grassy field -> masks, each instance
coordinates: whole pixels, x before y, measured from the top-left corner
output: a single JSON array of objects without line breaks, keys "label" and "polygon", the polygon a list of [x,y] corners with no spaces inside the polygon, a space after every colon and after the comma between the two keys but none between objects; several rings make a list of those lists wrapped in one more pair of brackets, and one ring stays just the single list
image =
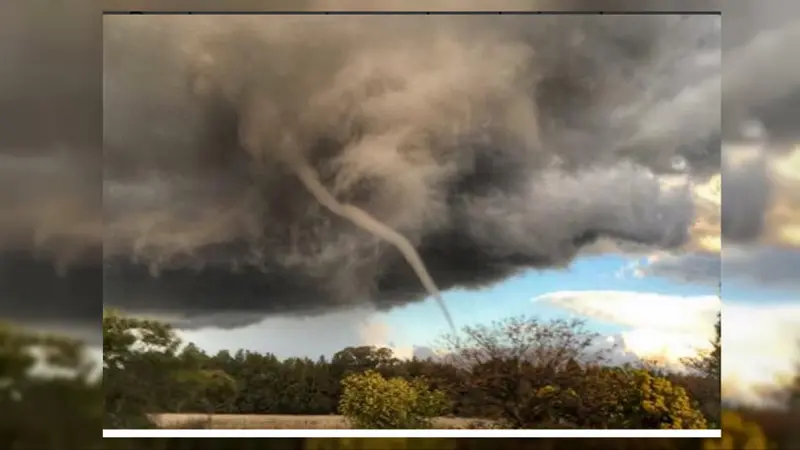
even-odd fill
[{"label": "grassy field", "polygon": [[[342,429],[349,428],[343,417],[335,415],[257,415],[235,414],[221,414],[208,416],[203,414],[181,414],[167,413],[165,414],[155,414],[151,416],[158,426],[162,428],[187,428],[242,429]],[[435,418],[436,428],[447,429],[461,429],[469,427],[471,423],[483,422],[477,419],[453,418]]]}]

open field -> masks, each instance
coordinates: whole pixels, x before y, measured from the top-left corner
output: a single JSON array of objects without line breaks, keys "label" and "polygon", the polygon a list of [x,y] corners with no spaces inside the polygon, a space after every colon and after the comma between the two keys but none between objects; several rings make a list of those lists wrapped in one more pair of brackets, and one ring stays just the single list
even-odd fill
[{"label": "open field", "polygon": [[[348,425],[342,416],[334,415],[258,415],[236,414],[218,414],[209,416],[204,414],[186,414],[166,413],[164,414],[154,414],[150,417],[162,428],[182,428],[188,425],[218,429],[346,429]],[[467,428],[471,423],[484,422],[478,419],[454,418],[443,417],[435,419],[436,428],[446,429]]]}]

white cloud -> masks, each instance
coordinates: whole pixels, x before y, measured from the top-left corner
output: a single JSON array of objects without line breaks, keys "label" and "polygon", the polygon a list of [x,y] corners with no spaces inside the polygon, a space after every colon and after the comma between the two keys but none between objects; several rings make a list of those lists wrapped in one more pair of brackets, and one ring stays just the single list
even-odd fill
[{"label": "white cloud", "polygon": [[796,372],[800,347],[800,304],[774,305],[735,305],[725,305],[723,312],[723,393],[727,390],[746,401],[757,402],[761,396],[761,389],[782,385]]},{"label": "white cloud", "polygon": [[560,291],[546,294],[535,299],[599,321],[622,326],[629,329],[612,337],[614,344],[613,360],[631,361],[631,354],[636,358],[657,361],[672,368],[682,368],[681,359],[696,355],[698,350],[709,348],[714,329],[715,317],[720,308],[720,301],[716,296],[687,297],[667,296],[651,293],[624,291]]},{"label": "white cloud", "polygon": [[534,300],[543,301],[583,315],[607,322],[638,329],[658,330],[666,332],[707,336],[712,335],[715,317],[720,307],[720,300],[715,296],[687,297],[667,296],[651,293],[624,291],[559,291],[546,294]]},{"label": "white cloud", "polygon": [[[686,297],[619,291],[571,291],[549,293],[534,299],[598,320],[631,328],[619,335],[623,349],[642,358],[655,358],[674,365],[682,356],[691,355],[693,347],[706,347],[713,336],[714,317],[720,305],[719,299],[707,296]],[[758,305],[726,304],[723,309],[723,396],[729,399],[750,403],[762,402],[764,389],[774,388],[786,381],[794,372],[800,336],[800,304],[778,305]]]},{"label": "white cloud", "polygon": [[708,336],[699,334],[668,332],[657,330],[635,329],[631,331],[620,333],[623,341],[622,345],[625,350],[644,359],[658,362],[669,367],[682,368],[681,359],[696,356],[699,349],[706,349],[710,348]]}]

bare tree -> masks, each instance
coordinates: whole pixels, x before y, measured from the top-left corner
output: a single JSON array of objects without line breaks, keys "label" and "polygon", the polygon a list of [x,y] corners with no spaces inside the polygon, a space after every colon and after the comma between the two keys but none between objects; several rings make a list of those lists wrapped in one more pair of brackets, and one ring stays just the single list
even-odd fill
[{"label": "bare tree", "polygon": [[570,382],[579,379],[582,368],[599,364],[605,360],[605,350],[595,345],[599,335],[586,329],[583,320],[559,320],[543,321],[535,317],[518,316],[494,322],[490,324],[464,327],[457,335],[445,335],[441,343],[447,353],[446,359],[466,373],[464,391],[470,391],[486,404],[493,406],[499,416],[508,421],[511,426],[519,428],[529,427],[531,423],[557,425],[558,410],[562,405],[565,396],[576,396],[574,388],[570,393]]}]

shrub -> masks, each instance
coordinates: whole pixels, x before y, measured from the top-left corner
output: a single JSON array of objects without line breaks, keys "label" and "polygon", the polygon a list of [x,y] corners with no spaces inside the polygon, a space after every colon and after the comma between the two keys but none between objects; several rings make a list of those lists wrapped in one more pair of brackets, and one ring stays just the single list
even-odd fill
[{"label": "shrub", "polygon": [[446,395],[440,391],[430,390],[422,380],[407,381],[401,378],[386,379],[375,371],[351,374],[342,380],[342,394],[339,405],[339,411],[355,428],[368,429],[416,429],[432,427],[432,419],[443,413],[447,408]]},{"label": "shrub", "polygon": [[577,376],[573,374],[566,378],[557,380],[557,384],[542,386],[535,390],[524,410],[526,428],[571,428],[592,429],[615,428],[638,429],[698,429],[708,428],[707,421],[683,388],[674,384],[665,378],[640,369],[600,367],[596,366],[585,369]]},{"label": "shrub", "polygon": [[735,412],[731,411],[722,411],[722,439],[709,439],[705,441],[704,446],[705,450],[765,449],[769,448],[768,441],[761,428],[757,423],[743,420],[741,416]]},{"label": "shrub", "polygon": [[686,391],[681,387],[674,384],[666,378],[654,375],[645,370],[634,370],[629,373],[632,384],[628,397],[630,413],[629,417],[636,418],[637,428],[658,429],[703,429],[708,428],[708,424],[703,414],[693,403]]},{"label": "shrub", "polygon": [[[576,384],[574,389],[564,389],[556,387],[540,390],[538,397],[548,399],[549,404],[555,406],[553,417],[560,419],[561,426],[580,428],[671,429],[701,429],[708,428],[708,423],[700,410],[696,407],[684,389],[665,378],[641,369],[596,367],[584,372],[584,377]],[[553,427],[552,423],[545,426]]]}]

